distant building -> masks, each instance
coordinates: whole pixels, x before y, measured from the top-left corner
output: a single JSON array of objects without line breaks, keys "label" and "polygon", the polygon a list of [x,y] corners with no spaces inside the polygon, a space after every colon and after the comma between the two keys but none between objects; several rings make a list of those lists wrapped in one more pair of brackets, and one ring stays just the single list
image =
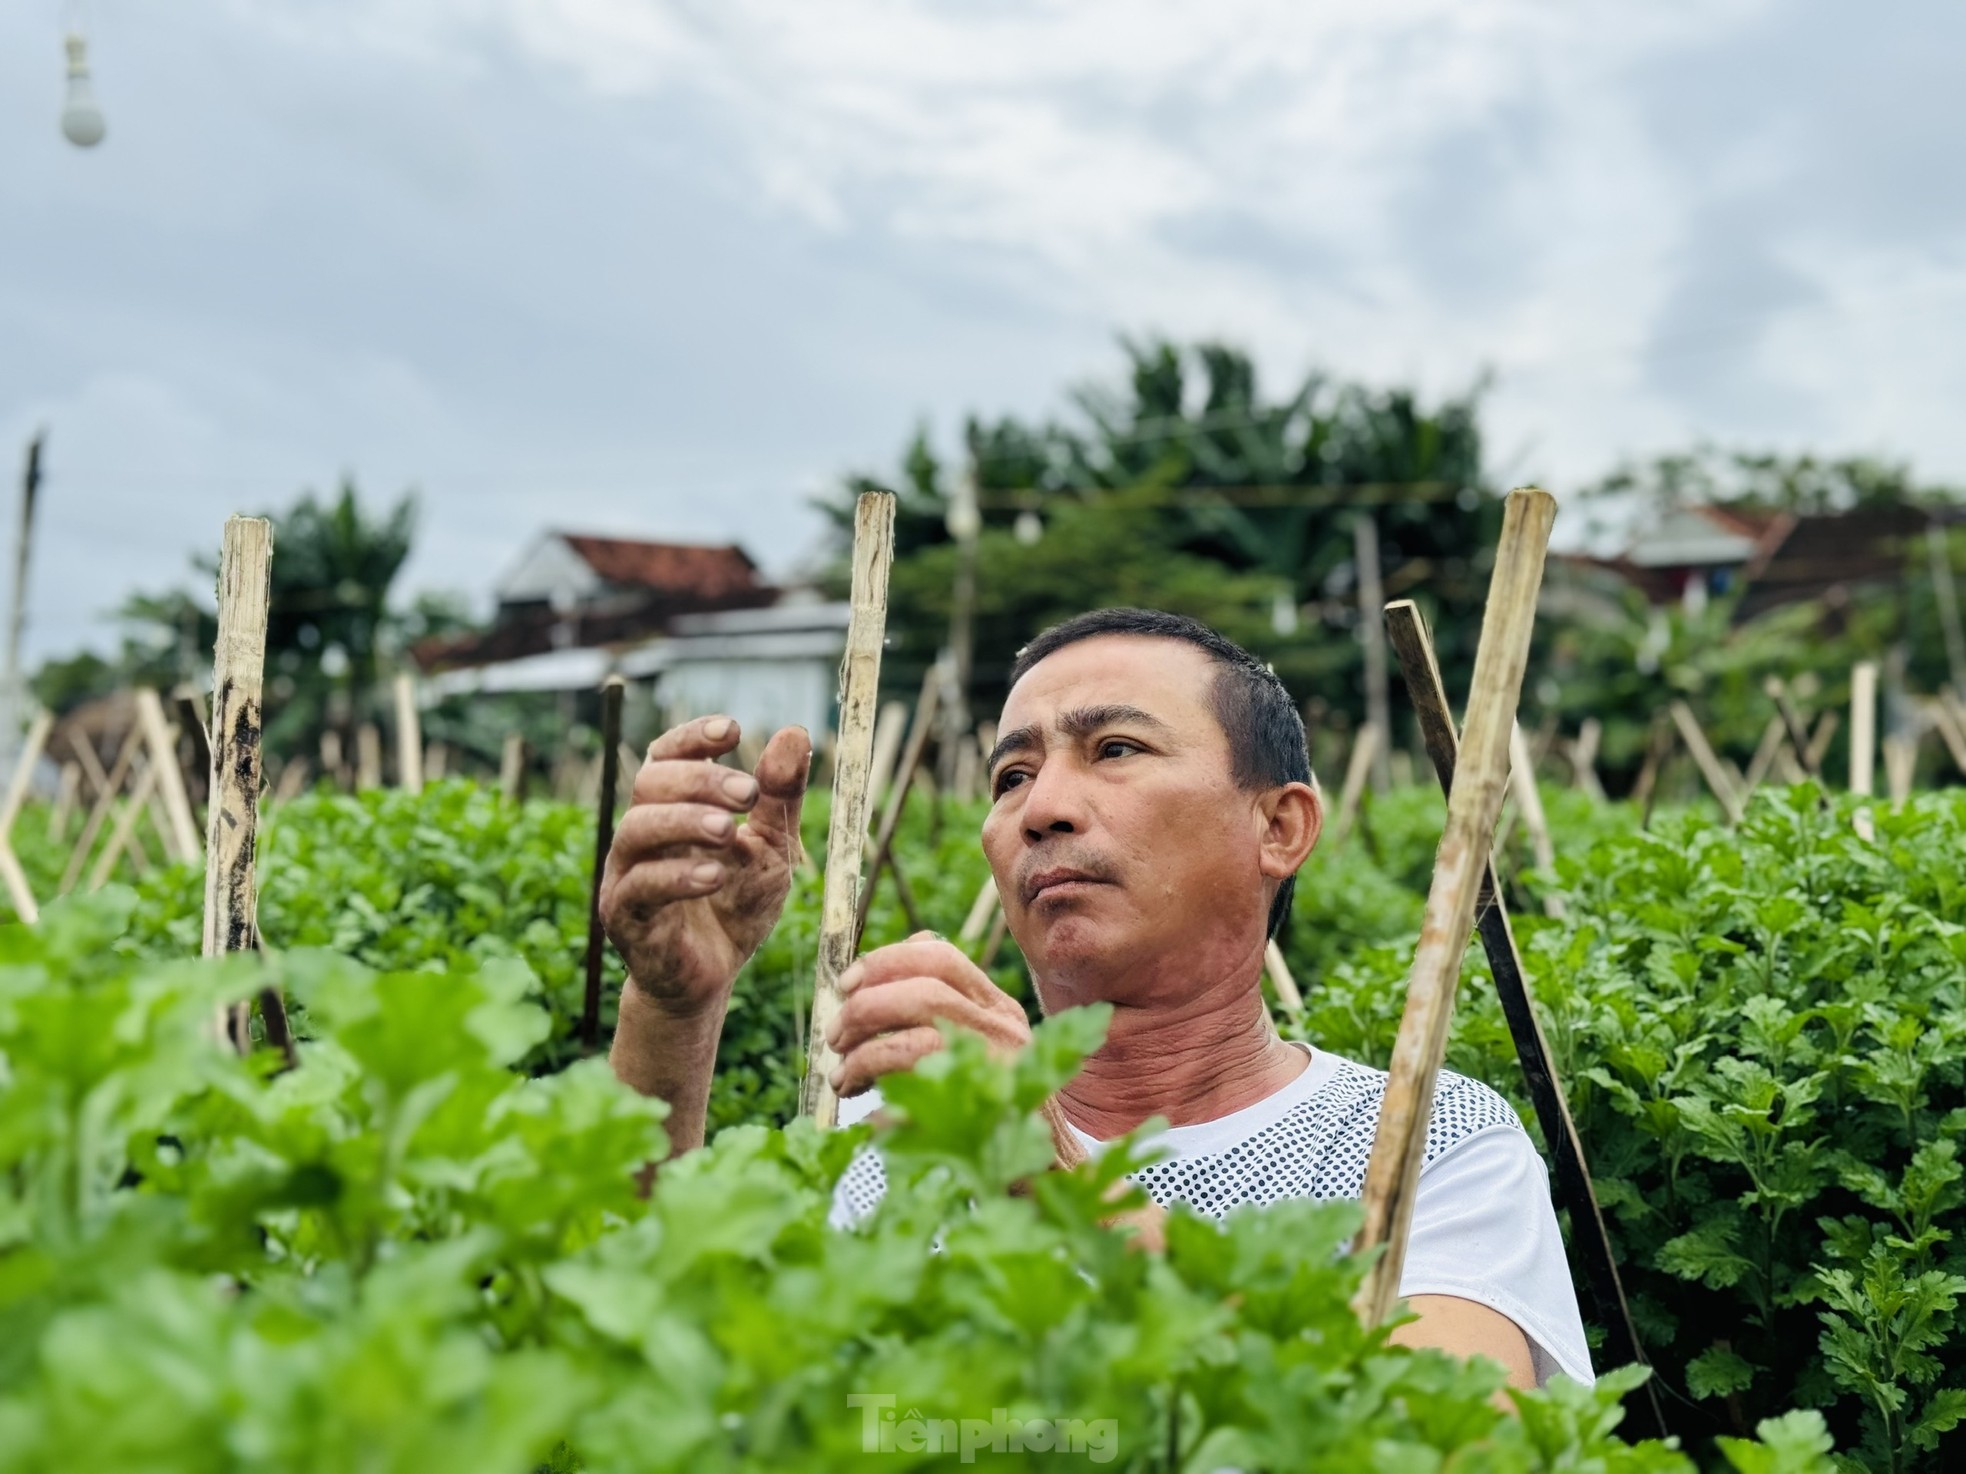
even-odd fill
[{"label": "distant building", "polygon": [[1746,620],[1785,604],[1813,598],[1836,598],[1857,586],[1903,577],[1914,540],[1931,525],[1932,513],[1908,504],[1866,505],[1837,513],[1797,513],[1700,505],[1671,508],[1637,534],[1625,552],[1616,558],[1580,560],[1614,572],[1641,590],[1654,605],[1677,603],[1696,612],[1711,596],[1742,590],[1735,617]]},{"label": "distant building", "polygon": [[411,654],[427,673],[501,663],[561,650],[603,647],[660,633],[677,616],[770,605],[779,591],[762,581],[751,558],[740,547],[665,543],[548,531],[540,534],[495,586],[496,613],[487,632],[421,641]]},{"label": "distant building", "polygon": [[751,731],[798,723],[818,735],[831,728],[838,666],[844,648],[848,606],[768,584],[742,548],[656,542],[548,531],[539,535],[494,586],[496,613],[488,631],[422,641],[411,651],[433,694],[592,691],[609,673],[652,685],[652,699],[665,716],[678,719],[714,711],[729,712]]},{"label": "distant building", "polygon": [[1786,533],[1794,519],[1784,514],[1743,512],[1714,506],[1686,506],[1669,509],[1652,526],[1641,531],[1614,565],[1655,604],[1677,602],[1692,610],[1703,608],[1710,596],[1732,591],[1744,569],[1753,564]]}]

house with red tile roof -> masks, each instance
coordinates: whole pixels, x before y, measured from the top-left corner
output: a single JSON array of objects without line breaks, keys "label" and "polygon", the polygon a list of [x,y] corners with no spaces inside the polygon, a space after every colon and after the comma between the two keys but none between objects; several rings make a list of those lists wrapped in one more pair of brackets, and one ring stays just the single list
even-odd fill
[{"label": "house with red tile roof", "polygon": [[818,734],[829,728],[849,608],[804,589],[785,589],[768,582],[742,547],[641,540],[548,530],[537,536],[492,588],[497,612],[487,630],[421,641],[411,650],[430,694],[593,691],[609,673],[646,686],[648,696],[672,720],[719,710],[734,715],[749,729],[798,723]]}]

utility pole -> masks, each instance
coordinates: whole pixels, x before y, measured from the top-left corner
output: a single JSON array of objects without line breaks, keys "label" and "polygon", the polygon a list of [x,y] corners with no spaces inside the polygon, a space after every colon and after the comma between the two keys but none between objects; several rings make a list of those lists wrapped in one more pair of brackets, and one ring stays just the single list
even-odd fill
[{"label": "utility pole", "polygon": [[23,479],[10,616],[3,668],[0,668],[0,752],[10,766],[20,741],[24,689],[21,671],[21,645],[25,619],[26,587],[34,513],[42,477],[42,458],[46,429],[37,431],[29,443]]},{"label": "utility pole", "polygon": [[946,513],[945,525],[957,544],[957,567],[953,586],[949,654],[951,676],[949,689],[944,692],[942,731],[944,735],[938,765],[938,793],[950,792],[954,784],[957,749],[971,726],[970,695],[972,683],[978,542],[981,528],[977,463],[972,449]]},{"label": "utility pole", "polygon": [[1962,632],[1961,618],[1950,555],[1946,524],[1935,520],[1926,536],[1935,596],[1952,685],[1957,694],[1966,699],[1966,632]]},{"label": "utility pole", "polygon": [[1354,519],[1355,557],[1364,676],[1367,722],[1377,727],[1380,740],[1372,758],[1373,789],[1383,793],[1391,787],[1391,740],[1388,659],[1383,620],[1384,598],[1376,523],[1369,511],[1361,511]]}]

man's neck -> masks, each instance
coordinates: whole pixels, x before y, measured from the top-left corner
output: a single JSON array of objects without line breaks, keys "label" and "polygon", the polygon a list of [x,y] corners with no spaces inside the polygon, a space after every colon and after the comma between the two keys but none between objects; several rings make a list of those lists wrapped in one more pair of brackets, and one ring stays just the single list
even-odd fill
[{"label": "man's neck", "polygon": [[1309,1062],[1304,1052],[1277,1037],[1260,993],[1260,952],[1253,969],[1243,964],[1199,987],[1178,1007],[1116,1005],[1106,1041],[1059,1094],[1068,1121],[1097,1140],[1110,1140],[1131,1130],[1150,1117],[1162,1116],[1174,1127],[1215,1120],[1267,1098],[1299,1075]]}]

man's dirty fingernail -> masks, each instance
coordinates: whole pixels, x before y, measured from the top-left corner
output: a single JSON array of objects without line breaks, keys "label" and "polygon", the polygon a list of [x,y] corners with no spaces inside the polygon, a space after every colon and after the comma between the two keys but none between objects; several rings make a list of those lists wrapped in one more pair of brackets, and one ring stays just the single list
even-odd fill
[{"label": "man's dirty fingernail", "polygon": [[691,873],[694,881],[699,884],[708,885],[718,880],[722,873],[722,867],[712,862],[705,862],[694,867]]},{"label": "man's dirty fingernail", "polygon": [[755,780],[748,775],[740,773],[734,773],[723,780],[723,788],[727,795],[734,800],[741,802],[749,802],[755,796],[757,787]]},{"label": "man's dirty fingernail", "polygon": [[734,723],[728,718],[719,717],[706,722],[703,730],[706,737],[712,741],[722,741],[730,732]]}]

